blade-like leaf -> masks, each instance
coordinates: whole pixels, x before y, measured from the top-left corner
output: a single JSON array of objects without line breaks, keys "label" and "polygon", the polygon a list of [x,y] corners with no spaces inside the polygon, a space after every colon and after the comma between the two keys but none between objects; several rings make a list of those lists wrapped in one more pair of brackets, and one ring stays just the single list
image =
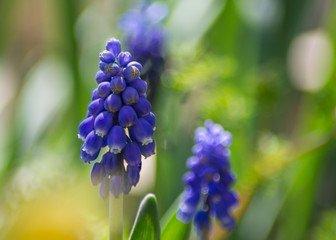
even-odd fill
[{"label": "blade-like leaf", "polygon": [[164,228],[161,235],[161,240],[170,240],[172,239],[185,240],[189,239],[191,224],[185,224],[179,221],[176,217],[176,211],[171,217]]},{"label": "blade-like leaf", "polygon": [[129,240],[156,240],[160,239],[160,228],[159,213],[156,199],[155,195],[151,194],[147,194],[141,202],[137,214],[136,219],[132,228]]}]

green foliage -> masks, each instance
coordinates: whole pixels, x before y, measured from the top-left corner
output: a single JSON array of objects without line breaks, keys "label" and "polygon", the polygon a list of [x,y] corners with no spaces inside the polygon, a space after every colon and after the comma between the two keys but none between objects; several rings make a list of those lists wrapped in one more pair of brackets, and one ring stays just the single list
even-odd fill
[{"label": "green foliage", "polygon": [[129,239],[132,240],[156,240],[160,239],[160,232],[159,213],[156,199],[153,194],[147,194],[141,202],[138,210],[137,214]]},{"label": "green foliage", "polygon": [[176,211],[171,217],[170,219],[162,231],[161,236],[161,240],[169,240],[173,239],[186,240],[189,238],[191,226],[191,223],[187,224],[185,224],[179,221],[176,217]]}]

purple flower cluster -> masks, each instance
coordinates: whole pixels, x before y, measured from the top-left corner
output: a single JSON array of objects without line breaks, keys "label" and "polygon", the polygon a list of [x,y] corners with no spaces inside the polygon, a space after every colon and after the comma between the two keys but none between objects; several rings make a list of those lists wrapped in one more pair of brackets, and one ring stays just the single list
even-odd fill
[{"label": "purple flower cluster", "polygon": [[238,195],[230,189],[235,180],[235,176],[231,170],[229,146],[233,143],[231,133],[224,130],[222,126],[218,124],[214,124],[211,120],[207,120],[203,126],[195,130],[195,144],[193,148],[194,156],[188,159],[187,164],[189,171],[184,175],[185,192],[178,211],[177,218],[181,221],[185,223],[193,221],[196,232],[200,234],[203,231],[208,231],[211,225],[210,216],[214,217],[219,221],[222,226],[230,231],[235,228],[235,222],[231,214],[231,211],[238,201]]},{"label": "purple flower cluster", "polygon": [[150,58],[161,58],[165,53],[165,47],[166,33],[165,29],[161,23],[166,17],[168,13],[168,8],[166,4],[162,2],[155,2],[149,5],[147,2],[139,2],[135,8],[131,9],[121,16],[118,23],[119,29],[123,32],[128,49],[132,52],[136,60],[143,64]]},{"label": "purple flower cluster", "polygon": [[106,49],[99,54],[99,69],[96,74],[97,87],[92,91],[91,100],[88,106],[88,110],[87,117],[79,123],[78,132],[78,138],[82,140],[83,144],[81,148],[81,160],[86,163],[96,160],[104,147],[108,150],[103,153],[100,162],[95,162],[91,171],[91,181],[94,186],[99,185],[99,193],[102,198],[106,200],[110,192],[116,197],[122,193],[128,194],[133,186],[137,184],[139,180],[139,175],[141,168],[141,155],[148,157],[154,154],[155,148],[155,141],[153,135],[155,130],[156,120],[154,113],[151,112],[151,105],[146,98],[147,83],[140,78],[141,64],[132,60],[132,55],[128,52],[121,52],[121,48],[119,40],[115,38],[109,38],[106,43]]}]

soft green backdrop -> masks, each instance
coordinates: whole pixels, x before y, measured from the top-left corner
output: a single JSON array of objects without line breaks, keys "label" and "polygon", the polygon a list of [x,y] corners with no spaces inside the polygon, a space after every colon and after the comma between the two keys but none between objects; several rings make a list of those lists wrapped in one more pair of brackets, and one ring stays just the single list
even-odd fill
[{"label": "soft green backdrop", "polygon": [[[236,214],[239,221],[238,227],[230,236],[215,226],[212,239],[229,239],[260,240],[264,239],[291,240],[307,239],[320,240],[336,238],[336,144],[335,137],[336,103],[335,73],[336,67],[336,2],[331,0],[166,0],[171,12],[165,22],[170,33],[167,64],[153,107],[158,119],[156,136],[157,156],[145,165],[139,186],[131,195],[125,197],[125,236],[129,233],[141,198],[148,192],[156,193],[161,217],[182,191],[181,177],[185,171],[185,161],[191,154],[194,129],[209,117],[233,133],[233,144],[231,148],[233,170],[239,175],[235,189],[239,192],[241,200],[240,207]],[[98,197],[97,188],[91,186],[89,179],[90,167],[79,161],[80,141],[76,139],[77,123],[84,117],[91,90],[95,85],[94,76],[97,66],[97,56],[109,36],[122,37],[116,27],[116,19],[130,7],[131,1],[113,0],[1,0],[0,6],[0,239],[50,239],[69,239],[94,240],[108,239],[108,204]]]}]

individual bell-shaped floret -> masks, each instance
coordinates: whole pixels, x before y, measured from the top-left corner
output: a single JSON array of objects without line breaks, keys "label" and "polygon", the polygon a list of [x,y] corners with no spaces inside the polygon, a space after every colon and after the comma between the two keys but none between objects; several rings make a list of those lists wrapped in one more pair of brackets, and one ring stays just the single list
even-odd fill
[{"label": "individual bell-shaped floret", "polygon": [[134,138],[135,138],[137,142],[141,143],[142,145],[146,145],[153,142],[153,127],[147,121],[142,118],[139,118],[135,125],[130,128],[129,130]]},{"label": "individual bell-shaped floret", "polygon": [[146,121],[152,125],[153,129],[154,132],[156,128],[156,117],[154,113],[152,112],[150,112],[150,113],[143,117],[143,119],[147,120]]},{"label": "individual bell-shaped floret", "polygon": [[108,76],[111,77],[115,76],[119,73],[120,69],[118,65],[115,63],[108,63],[101,61],[100,63],[99,61],[99,66],[102,71]]},{"label": "individual bell-shaped floret", "polygon": [[96,135],[94,131],[91,131],[86,138],[84,143],[83,150],[90,155],[93,156],[101,149],[103,143],[103,139]]},{"label": "individual bell-shaped floret", "polygon": [[110,85],[112,92],[116,94],[120,93],[125,90],[126,86],[126,83],[123,77],[117,76],[115,77],[113,77],[111,81]]},{"label": "individual bell-shaped floret", "polygon": [[130,191],[132,187],[132,185],[129,181],[127,175],[128,174],[124,174],[123,179],[123,192],[124,194],[128,194]]},{"label": "individual bell-shaped floret", "polygon": [[147,100],[146,98],[142,96],[141,98],[140,96],[138,102],[133,105],[133,107],[139,117],[143,117],[149,114],[151,109],[151,104]]},{"label": "individual bell-shaped floret", "polygon": [[114,54],[114,56],[118,56],[121,50],[120,41],[117,39],[113,37],[111,38],[106,41],[106,46],[105,44],[106,49]]},{"label": "individual bell-shaped floret", "polygon": [[100,82],[110,81],[111,79],[111,77],[105,74],[103,71],[99,70],[96,73],[95,77],[97,84],[102,83]]},{"label": "individual bell-shaped floret", "polygon": [[218,219],[221,226],[231,232],[232,231],[236,228],[236,222],[232,216],[228,213],[229,214],[225,215],[220,218],[217,217],[217,219]]},{"label": "individual bell-shaped floret", "polygon": [[127,141],[127,139],[124,131],[123,128],[117,125],[115,126],[113,126],[108,135],[107,141],[110,148],[110,152],[116,154],[120,153],[126,145]]},{"label": "individual bell-shaped floret", "polygon": [[127,173],[126,171],[128,181],[129,181],[131,185],[136,186],[136,185],[139,181],[140,175],[140,169],[138,165],[134,166],[128,165],[127,168]]},{"label": "individual bell-shaped floret", "polygon": [[110,180],[106,175],[100,184],[99,187],[99,194],[101,198],[105,200],[106,199],[109,197],[110,187]]},{"label": "individual bell-shaped floret", "polygon": [[98,162],[96,162],[92,167],[90,177],[92,185],[95,186],[102,182],[104,178],[105,174],[104,168],[102,164]]},{"label": "individual bell-shaped floret", "polygon": [[90,103],[88,107],[89,114],[93,116],[97,116],[98,114],[104,110],[104,100],[100,98],[99,98],[95,100]]},{"label": "individual bell-shaped floret", "polygon": [[123,74],[127,82],[131,82],[135,80],[140,76],[140,72],[138,68],[135,66],[128,66],[123,70]]},{"label": "individual bell-shaped floret", "polygon": [[209,231],[210,225],[210,217],[208,212],[203,210],[197,212],[194,218],[194,226],[196,230],[197,233],[200,234],[205,230],[205,231]]},{"label": "individual bell-shaped floret", "polygon": [[83,146],[81,149],[80,160],[84,162],[85,163],[90,163],[90,162],[95,160],[95,158],[96,160],[99,154],[100,150],[100,148],[95,154],[91,155],[89,154],[83,150]]},{"label": "individual bell-shaped floret", "polygon": [[140,96],[144,96],[147,90],[147,82],[139,78],[138,78],[128,84],[130,85],[128,86],[132,87],[137,90],[137,91],[139,95]]},{"label": "individual bell-shaped floret", "polygon": [[119,159],[118,155],[108,152],[106,152],[103,156],[101,162],[101,163],[103,166],[106,173],[106,174],[111,175],[112,175],[115,173],[122,162],[124,160],[120,159]]},{"label": "individual bell-shaped floret", "polygon": [[93,101],[101,97],[98,95],[98,88],[96,88],[92,90],[91,93],[91,101]]},{"label": "individual bell-shaped floret", "polygon": [[87,136],[94,128],[94,124],[95,118],[92,116],[91,116],[87,118],[83,119],[79,125],[78,130],[78,138],[84,141]]},{"label": "individual bell-shaped floret", "polygon": [[223,184],[221,185],[227,188],[232,186],[236,180],[236,174],[235,174],[231,171],[226,171],[228,172],[224,172],[220,174],[220,184]]},{"label": "individual bell-shaped floret", "polygon": [[110,94],[105,100],[104,104],[104,108],[108,111],[111,112],[115,112],[119,111],[122,106],[122,101],[120,95],[116,94]]},{"label": "individual bell-shaped floret", "polygon": [[102,111],[96,118],[94,124],[95,132],[97,136],[103,137],[107,135],[111,128],[113,124],[113,114],[107,111]]},{"label": "individual bell-shaped floret", "polygon": [[132,61],[132,57],[131,53],[127,52],[121,52],[118,56],[118,61],[121,66],[124,67],[129,63]]},{"label": "individual bell-shaped floret", "polygon": [[118,117],[118,121],[119,125],[125,128],[133,126],[136,122],[138,118],[136,113],[132,107],[125,105],[127,106],[123,106],[120,111]]},{"label": "individual bell-shaped floret", "polygon": [[131,105],[137,103],[139,99],[139,95],[137,91],[135,91],[137,90],[131,87],[126,87],[126,88],[122,93],[122,97],[124,104],[129,105]]},{"label": "individual bell-shaped floret", "polygon": [[124,157],[127,163],[132,166],[137,166],[141,164],[141,153],[139,148],[137,144],[133,142],[127,144],[124,149]]},{"label": "individual bell-shaped floret", "polygon": [[187,160],[187,168],[196,173],[198,173],[203,167],[203,165],[201,161],[198,157],[192,156],[194,157],[189,157]]},{"label": "individual bell-shaped floret", "polygon": [[127,65],[127,67],[132,66],[133,66],[137,67],[140,72],[142,70],[142,66],[139,62],[135,61],[131,61],[133,62],[129,62]]},{"label": "individual bell-shaped floret", "polygon": [[177,218],[182,222],[186,224],[190,222],[194,216],[196,212],[198,204],[199,198],[200,200],[200,195],[199,191],[191,189],[188,189],[185,193],[183,200],[183,201],[180,205],[177,214]]},{"label": "individual bell-shaped floret", "polygon": [[200,179],[198,178],[194,172],[188,172],[184,175],[183,180],[185,185],[195,189],[199,187],[200,187],[201,183]]},{"label": "individual bell-shaped floret", "polygon": [[110,188],[110,192],[117,198],[123,191],[123,185],[122,183],[123,177],[121,173],[120,173],[113,175],[111,178]]},{"label": "individual bell-shaped floret", "polygon": [[103,82],[99,84],[97,88],[97,93],[100,97],[104,99],[109,95],[110,95],[111,91],[110,84],[109,82]]},{"label": "individual bell-shaped floret", "polygon": [[146,145],[138,144],[140,151],[143,156],[147,158],[148,157],[154,154],[155,154],[155,141],[153,141],[153,142]]},{"label": "individual bell-shaped floret", "polygon": [[106,50],[104,50],[99,53],[99,58],[102,62],[109,63],[113,63],[115,59],[115,54],[114,56],[113,52]]}]

